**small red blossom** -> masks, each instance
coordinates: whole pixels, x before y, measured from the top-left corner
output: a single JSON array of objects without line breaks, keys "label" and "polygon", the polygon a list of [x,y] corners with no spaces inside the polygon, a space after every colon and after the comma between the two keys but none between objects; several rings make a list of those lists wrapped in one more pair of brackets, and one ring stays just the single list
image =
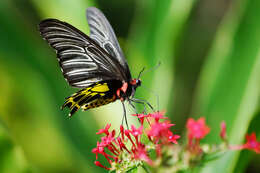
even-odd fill
[{"label": "small red blossom", "polygon": [[93,149],[92,150],[93,153],[96,154],[96,160],[98,158],[98,154],[103,154],[104,150],[103,145],[102,147],[98,141],[97,143],[97,147]]},{"label": "small red blossom", "polygon": [[140,143],[137,147],[132,150],[132,151],[134,155],[133,154],[134,159],[139,160],[145,161],[146,162],[150,165],[153,165],[153,163],[149,156],[148,157],[147,151],[145,147],[145,145]]},{"label": "small red blossom", "polygon": [[130,132],[135,138],[136,139],[136,143],[140,143],[138,142],[138,138],[141,134],[142,136],[143,130],[143,126],[141,126],[138,128],[136,128],[136,127],[132,125],[131,127],[132,131],[131,129]]},{"label": "small red blossom", "polygon": [[164,117],[165,111],[161,111],[160,113],[159,111],[151,114],[147,114],[149,115],[149,117],[155,118],[153,119],[157,122],[159,122],[159,120],[163,119],[167,119],[167,117]]},{"label": "small red blossom", "polygon": [[111,126],[111,124],[107,124],[105,128],[104,129],[100,129],[96,134],[101,134],[103,133],[107,135],[110,133],[108,131]]},{"label": "small red blossom", "polygon": [[134,137],[137,137],[142,134],[143,128],[143,126],[141,126],[138,128],[136,128],[133,124],[131,127],[132,131],[131,129],[130,132]]},{"label": "small red blossom", "polygon": [[206,118],[203,117],[199,118],[196,122],[193,118],[189,118],[187,122],[186,126],[188,130],[188,135],[189,139],[201,139],[203,138],[209,133],[210,129],[205,123],[205,119]]},{"label": "small red blossom", "polygon": [[255,151],[256,153],[260,153],[260,142],[257,141],[256,135],[253,131],[253,133],[250,134],[252,135],[247,134],[246,137],[247,142],[246,140],[246,142],[243,146],[244,149],[247,149]]},{"label": "small red blossom", "polygon": [[178,144],[177,139],[181,138],[180,137],[179,135],[175,135],[170,131],[169,130],[167,134],[168,142],[171,142],[175,144]]},{"label": "small red blossom", "polygon": [[111,163],[112,163],[111,157],[113,159],[115,159],[115,157],[106,153],[103,146],[98,141],[97,143],[97,147],[93,149],[92,150],[93,153],[96,154],[96,160],[98,158],[98,154],[100,154],[104,156],[110,164]]},{"label": "small red blossom", "polygon": [[101,144],[105,147],[111,144],[114,139],[113,135],[112,134],[111,132],[110,134],[101,138]]},{"label": "small red blossom", "polygon": [[140,121],[141,125],[143,125],[144,121],[145,118],[149,117],[149,113],[148,115],[142,114],[134,114],[131,116],[137,116]]},{"label": "small red blossom", "polygon": [[253,131],[253,133],[249,134],[246,135],[246,143],[242,145],[229,146],[229,149],[234,150],[239,150],[246,149],[255,151],[256,153],[260,154],[260,143],[258,140],[257,142],[256,135]]},{"label": "small red blossom", "polygon": [[155,122],[151,124],[151,128],[147,131],[147,136],[155,143],[162,142],[164,144],[168,144],[166,143],[173,142],[175,143],[178,142],[172,139],[173,135],[171,131],[170,132],[170,127],[173,126],[174,126],[174,124],[170,124],[168,121],[162,122],[156,122],[155,120]]}]

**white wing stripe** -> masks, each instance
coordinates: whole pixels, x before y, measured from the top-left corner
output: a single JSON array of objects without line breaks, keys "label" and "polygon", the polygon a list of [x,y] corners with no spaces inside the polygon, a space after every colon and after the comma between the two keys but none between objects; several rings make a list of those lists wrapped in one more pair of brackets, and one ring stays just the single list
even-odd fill
[{"label": "white wing stripe", "polygon": [[68,48],[70,49],[64,50],[62,52],[72,51],[71,50],[75,51],[76,49],[76,51],[84,53],[85,52],[84,48],[80,47],[81,46],[74,45],[70,43],[65,43],[59,42],[61,43],[56,43],[52,45],[56,48],[59,49],[65,48],[63,49]]},{"label": "white wing stripe", "polygon": [[58,41],[58,43],[65,42],[70,42],[71,44],[75,43],[74,44],[78,43],[78,40],[76,40],[68,38],[48,38],[49,43],[51,44],[55,43],[55,45]]},{"label": "white wing stripe", "polygon": [[95,82],[101,81],[101,79],[95,78],[91,79],[85,80],[78,82],[77,82],[73,84],[80,85],[84,85],[89,84]]},{"label": "white wing stripe", "polygon": [[93,68],[88,68],[87,71],[84,67],[84,69],[77,69],[70,71],[64,74],[71,76],[72,75],[78,75],[85,74],[89,73],[90,70],[94,70],[98,68],[96,67],[91,67]]},{"label": "white wing stripe", "polygon": [[85,65],[90,66],[88,65],[97,66],[92,62],[85,62],[79,61],[77,62],[62,62],[62,65],[65,66],[78,65]]},{"label": "white wing stripe", "polygon": [[57,32],[55,33],[62,31],[64,33],[70,33],[72,35],[76,36],[78,35],[73,32],[67,29],[66,29],[59,27],[54,26],[50,26],[50,27],[45,28],[46,33],[53,32]]},{"label": "white wing stripe", "polygon": [[72,35],[69,33],[54,32],[48,32],[45,34],[42,35],[45,36],[47,38],[51,37],[58,38],[63,38],[63,40],[65,36],[65,40],[67,38],[71,38],[76,40],[85,41],[85,40],[80,37],[79,37],[76,35]]},{"label": "white wing stripe", "polygon": [[87,60],[91,60],[91,59],[88,55],[78,52],[68,51],[66,52],[62,51],[61,53],[60,51],[60,56],[70,56],[77,57],[86,58]]},{"label": "white wing stripe", "polygon": [[74,63],[81,62],[92,62],[94,64],[93,62],[86,59],[72,59],[70,60],[66,60],[62,62],[65,63],[71,63],[76,62]]}]

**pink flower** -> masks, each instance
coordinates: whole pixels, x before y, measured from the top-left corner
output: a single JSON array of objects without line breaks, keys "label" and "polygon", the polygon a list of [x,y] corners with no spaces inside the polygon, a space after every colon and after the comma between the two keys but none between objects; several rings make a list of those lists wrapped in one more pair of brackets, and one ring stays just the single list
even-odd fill
[{"label": "pink flower", "polygon": [[103,133],[107,135],[110,133],[108,131],[111,126],[111,124],[107,124],[105,128],[106,129],[101,129],[95,134],[101,134]]},{"label": "pink flower", "polygon": [[148,115],[142,114],[134,114],[131,116],[137,116],[140,121],[140,122],[142,126],[144,122],[144,118],[145,118],[149,117],[149,113]]},{"label": "pink flower", "polygon": [[202,139],[209,133],[210,129],[205,123],[205,119],[206,118],[203,117],[199,118],[196,122],[193,118],[189,118],[187,122],[186,126],[188,130],[188,135],[189,139]]},{"label": "pink flower", "polygon": [[233,146],[229,146],[229,149],[234,150],[239,150],[246,149],[255,151],[256,153],[260,154],[260,142],[257,141],[255,132],[254,132],[252,133],[250,134],[252,135],[247,134],[246,137],[246,143],[242,145]]},{"label": "pink flower", "polygon": [[130,132],[135,138],[136,139],[136,143],[138,143],[138,137],[142,135],[143,131],[143,126],[138,127],[140,128],[134,128],[136,127],[132,125],[131,128],[132,130]]},{"label": "pink flower", "polygon": [[96,154],[96,160],[98,158],[98,154],[103,154],[104,152],[104,150],[103,145],[102,147],[98,141],[97,143],[97,147],[93,149],[92,150],[93,153]]},{"label": "pink flower", "polygon": [[256,153],[260,153],[260,142],[258,142],[256,138],[256,134],[254,132],[252,133],[250,134],[252,135],[247,134],[246,136],[246,140],[247,140],[245,144],[244,143],[243,148],[255,151]]},{"label": "pink flower", "polygon": [[160,113],[159,111],[151,114],[147,114],[149,115],[149,117],[155,118],[153,119],[157,122],[159,122],[160,119],[167,119],[167,117],[164,117],[165,111],[161,111]]},{"label": "pink flower", "polygon": [[101,144],[105,147],[111,144],[114,139],[112,132],[111,134],[110,132],[110,134],[101,138]]},{"label": "pink flower", "polygon": [[178,144],[177,139],[181,138],[180,137],[179,135],[175,135],[170,131],[169,130],[167,134],[168,142],[171,142],[175,144]]},{"label": "pink flower", "polygon": [[140,128],[135,128],[135,127],[133,124],[131,127],[132,130],[129,132],[135,137],[137,137],[142,134],[143,128],[143,126],[138,127]]},{"label": "pink flower", "polygon": [[151,126],[150,130],[147,131],[147,135],[154,143],[158,143],[160,142],[164,144],[171,143],[171,142],[176,143],[177,143],[178,135],[175,136],[170,130],[170,127],[173,126],[174,126],[174,124],[170,124],[168,121],[162,122],[160,123],[155,121],[155,122],[151,124]]},{"label": "pink flower", "polygon": [[138,160],[142,160],[146,162],[150,165],[153,165],[153,163],[149,156],[148,155],[144,144],[140,144],[137,146],[138,147],[132,150],[134,159]]}]

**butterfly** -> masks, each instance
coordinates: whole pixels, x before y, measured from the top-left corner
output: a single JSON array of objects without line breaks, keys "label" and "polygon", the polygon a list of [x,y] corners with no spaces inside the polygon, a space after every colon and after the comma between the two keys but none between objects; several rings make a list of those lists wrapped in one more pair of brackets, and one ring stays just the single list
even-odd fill
[{"label": "butterfly", "polygon": [[88,23],[90,30],[90,35],[88,36],[68,23],[55,19],[47,19],[40,22],[39,29],[41,36],[48,42],[50,46],[56,50],[57,58],[62,72],[65,79],[71,87],[81,88],[81,90],[66,98],[66,100],[62,107],[62,109],[66,107],[70,109],[69,117],[71,116],[81,108],[85,111],[89,109],[98,107],[119,100],[123,103],[124,113],[125,114],[124,100],[128,100],[133,107],[132,101],[144,104],[143,100],[138,100],[134,98],[135,91],[141,84],[139,77],[135,79],[132,78],[127,62],[122,51],[112,28],[105,16],[100,10],[94,7],[87,8],[86,14]]}]

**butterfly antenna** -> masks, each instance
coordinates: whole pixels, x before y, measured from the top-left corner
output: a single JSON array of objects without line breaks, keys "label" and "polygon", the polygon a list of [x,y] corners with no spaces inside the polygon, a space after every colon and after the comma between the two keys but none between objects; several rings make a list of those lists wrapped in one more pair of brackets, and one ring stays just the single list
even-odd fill
[{"label": "butterfly antenna", "polygon": [[121,124],[123,125],[124,120],[125,122],[128,130],[129,128],[126,114],[126,110],[124,102],[121,102],[123,107],[123,111],[124,115],[123,116],[122,123]]},{"label": "butterfly antenna", "polygon": [[160,61],[157,65],[149,69],[145,70],[145,67],[141,70],[138,76],[138,79],[140,79],[140,77],[148,72],[149,72],[158,68],[161,64],[161,63]]},{"label": "butterfly antenna", "polygon": [[141,71],[140,71],[137,79],[141,79],[140,78],[145,69],[145,67],[143,67]]}]

